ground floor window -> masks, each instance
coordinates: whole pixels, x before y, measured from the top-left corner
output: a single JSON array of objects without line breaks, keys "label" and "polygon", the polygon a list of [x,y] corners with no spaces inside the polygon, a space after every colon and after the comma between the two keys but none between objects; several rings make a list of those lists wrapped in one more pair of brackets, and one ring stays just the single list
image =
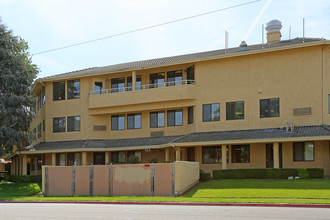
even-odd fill
[{"label": "ground floor window", "polygon": [[212,164],[221,163],[222,161],[222,155],[221,146],[213,146],[209,147],[203,147],[202,150],[202,163],[205,164]]},{"label": "ground floor window", "polygon": [[131,163],[141,163],[142,155],[141,151],[128,151],[127,154],[127,159],[128,161],[126,162]]},{"label": "ground floor window", "polygon": [[57,153],[56,156],[56,166],[65,166],[66,162],[65,153]]},{"label": "ground floor window", "polygon": [[93,155],[93,164],[96,165],[105,165],[105,152],[94,152]]},{"label": "ground floor window", "polygon": [[232,145],[231,148],[231,153],[232,163],[249,163],[250,161],[250,145]]},{"label": "ground floor window", "polygon": [[126,161],[126,155],[125,151],[121,151],[119,152],[112,152],[111,155],[111,159],[112,163],[125,163]]},{"label": "ground floor window", "polygon": [[296,161],[314,161],[314,143],[312,142],[296,142],[294,143],[293,144],[293,160]]},{"label": "ground floor window", "polygon": [[74,166],[72,165],[79,166],[81,164],[80,161],[80,153],[68,153],[67,156],[67,165],[70,166]]}]

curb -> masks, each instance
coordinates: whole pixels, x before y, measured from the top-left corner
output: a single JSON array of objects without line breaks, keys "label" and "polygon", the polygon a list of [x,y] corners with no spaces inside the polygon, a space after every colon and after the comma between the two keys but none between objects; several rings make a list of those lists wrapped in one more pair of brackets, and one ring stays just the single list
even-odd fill
[{"label": "curb", "polygon": [[259,207],[285,207],[308,208],[330,208],[330,204],[278,204],[256,203],[210,203],[188,202],[143,202],[121,201],[0,201],[0,203],[40,203],[61,204],[59,203],[68,204],[111,204],[134,205],[179,205],[183,206],[187,205],[192,206],[238,206]]}]

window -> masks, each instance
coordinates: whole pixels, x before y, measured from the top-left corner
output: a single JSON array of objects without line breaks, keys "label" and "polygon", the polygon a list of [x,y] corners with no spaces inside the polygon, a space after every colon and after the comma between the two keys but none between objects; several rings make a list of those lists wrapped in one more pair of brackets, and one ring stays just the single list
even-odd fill
[{"label": "window", "polygon": [[56,156],[56,166],[65,166],[66,162],[66,157],[65,153],[57,153]]},{"label": "window", "polygon": [[233,120],[244,119],[244,101],[240,101],[238,102],[227,102],[226,105],[226,120]]},{"label": "window", "polygon": [[125,91],[125,78],[123,77],[121,78],[117,78],[111,79],[111,91],[112,93],[123,92]]},{"label": "window", "polygon": [[43,120],[43,131],[45,131],[45,120]]},{"label": "window", "polygon": [[111,118],[111,129],[114,130],[124,130],[125,128],[125,115],[113,115]]},{"label": "window", "polygon": [[[136,76],[136,90],[141,90],[142,88],[141,80],[141,76]],[[127,90],[129,91],[132,91],[132,77],[127,77],[127,88],[128,86]]]},{"label": "window", "polygon": [[204,104],[203,107],[203,122],[216,121],[220,121],[220,104],[218,103],[214,103],[216,104]]},{"label": "window", "polygon": [[68,127],[67,130],[68,132],[75,131],[80,131],[80,116],[71,116],[67,118]]},{"label": "window", "polygon": [[330,93],[328,96],[328,106],[329,108],[328,109],[330,115]]},{"label": "window", "polygon": [[141,114],[128,114],[127,117],[127,129],[137,129],[141,128]]},{"label": "window", "polygon": [[194,107],[188,107],[188,124],[193,124],[194,122]]},{"label": "window", "polygon": [[45,87],[43,87],[39,93],[38,95],[37,102],[37,108],[38,110],[44,105],[45,101]]},{"label": "window", "polygon": [[103,86],[103,82],[94,82],[94,94],[97,95],[102,94]]},{"label": "window", "polygon": [[167,86],[183,85],[182,84],[182,70],[178,70],[176,71],[171,71],[167,72]]},{"label": "window", "polygon": [[93,155],[93,164],[96,165],[105,165],[105,152],[94,152]]},{"label": "window", "polygon": [[222,161],[222,155],[221,146],[214,146],[210,147],[203,147],[202,150],[202,160],[203,164],[212,164],[221,163]]},{"label": "window", "polygon": [[33,130],[33,138],[36,139],[36,137],[37,129],[35,127]]},{"label": "window", "polygon": [[151,83],[150,87],[152,88],[163,87],[165,86],[165,73],[156,73],[154,74],[150,74],[150,85]]},{"label": "window", "polygon": [[65,100],[65,81],[61,81],[63,82],[54,82],[53,85],[53,99],[54,101],[61,100]]},{"label": "window", "polygon": [[187,70],[187,84],[191,84],[194,79],[195,81],[194,74],[194,66],[190,66],[192,67],[188,67]]},{"label": "window", "polygon": [[312,142],[296,142],[294,143],[293,144],[293,156],[294,161],[314,161],[314,143]]},{"label": "window", "polygon": [[80,164],[80,153],[67,153],[67,166],[74,166],[72,165],[79,166]]},{"label": "window", "polygon": [[79,99],[80,97],[80,80],[69,80],[71,81],[67,81],[67,93],[68,99]]},{"label": "window", "polygon": [[138,158],[138,162],[141,163],[142,156],[140,155],[142,155],[141,151],[128,151],[127,154],[127,158],[129,163],[130,161],[130,157],[135,156]]},{"label": "window", "polygon": [[167,126],[179,126],[183,125],[183,116],[182,109],[180,110],[173,110],[167,111]]},{"label": "window", "polygon": [[119,152],[111,152],[111,159],[112,163],[125,163],[126,161],[126,153],[123,151]]},{"label": "window", "polygon": [[231,147],[231,151],[232,163],[249,163],[250,161],[250,146],[248,145],[232,145]]},{"label": "window", "polygon": [[151,112],[150,115],[150,126],[151,128],[164,127],[165,125],[165,112],[161,111],[163,112]]},{"label": "window", "polygon": [[38,138],[42,137],[41,136],[41,122],[38,126],[37,135]]},{"label": "window", "polygon": [[53,131],[54,133],[61,132],[65,132],[66,125],[65,121],[65,117],[59,117],[57,118],[53,118]]},{"label": "window", "polygon": [[271,99],[261,99],[260,102],[260,118],[277,117],[279,117],[279,98],[273,98]]}]

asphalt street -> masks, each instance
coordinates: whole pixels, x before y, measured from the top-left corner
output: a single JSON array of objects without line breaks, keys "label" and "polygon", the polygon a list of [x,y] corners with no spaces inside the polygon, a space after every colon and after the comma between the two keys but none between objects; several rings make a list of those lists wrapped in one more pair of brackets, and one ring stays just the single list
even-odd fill
[{"label": "asphalt street", "polygon": [[301,220],[308,219],[330,219],[330,209],[326,208],[304,208],[282,207],[255,207],[233,206],[197,206],[175,205],[129,205],[97,204],[70,204],[30,203],[2,203],[0,206],[0,219],[20,219],[24,220],[33,219],[94,219],[151,219],[155,220],[170,219],[185,219],[189,220],[198,219],[227,219],[231,220],[254,219],[269,219],[273,220],[282,219],[297,219]]}]

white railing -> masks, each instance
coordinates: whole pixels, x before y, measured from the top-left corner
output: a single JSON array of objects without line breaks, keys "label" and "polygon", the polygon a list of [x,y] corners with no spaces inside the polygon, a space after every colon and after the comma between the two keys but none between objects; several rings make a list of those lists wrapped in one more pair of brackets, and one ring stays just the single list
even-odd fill
[{"label": "white railing", "polygon": [[[161,88],[173,86],[178,86],[182,85],[195,84],[195,80],[179,80],[181,81],[162,82],[163,83],[148,84],[137,86],[136,87],[136,91],[141,90],[152,89],[157,88]],[[112,93],[116,93],[132,91],[132,87],[120,87],[122,88],[118,88],[106,89],[90,91],[90,95],[96,95]]]}]

